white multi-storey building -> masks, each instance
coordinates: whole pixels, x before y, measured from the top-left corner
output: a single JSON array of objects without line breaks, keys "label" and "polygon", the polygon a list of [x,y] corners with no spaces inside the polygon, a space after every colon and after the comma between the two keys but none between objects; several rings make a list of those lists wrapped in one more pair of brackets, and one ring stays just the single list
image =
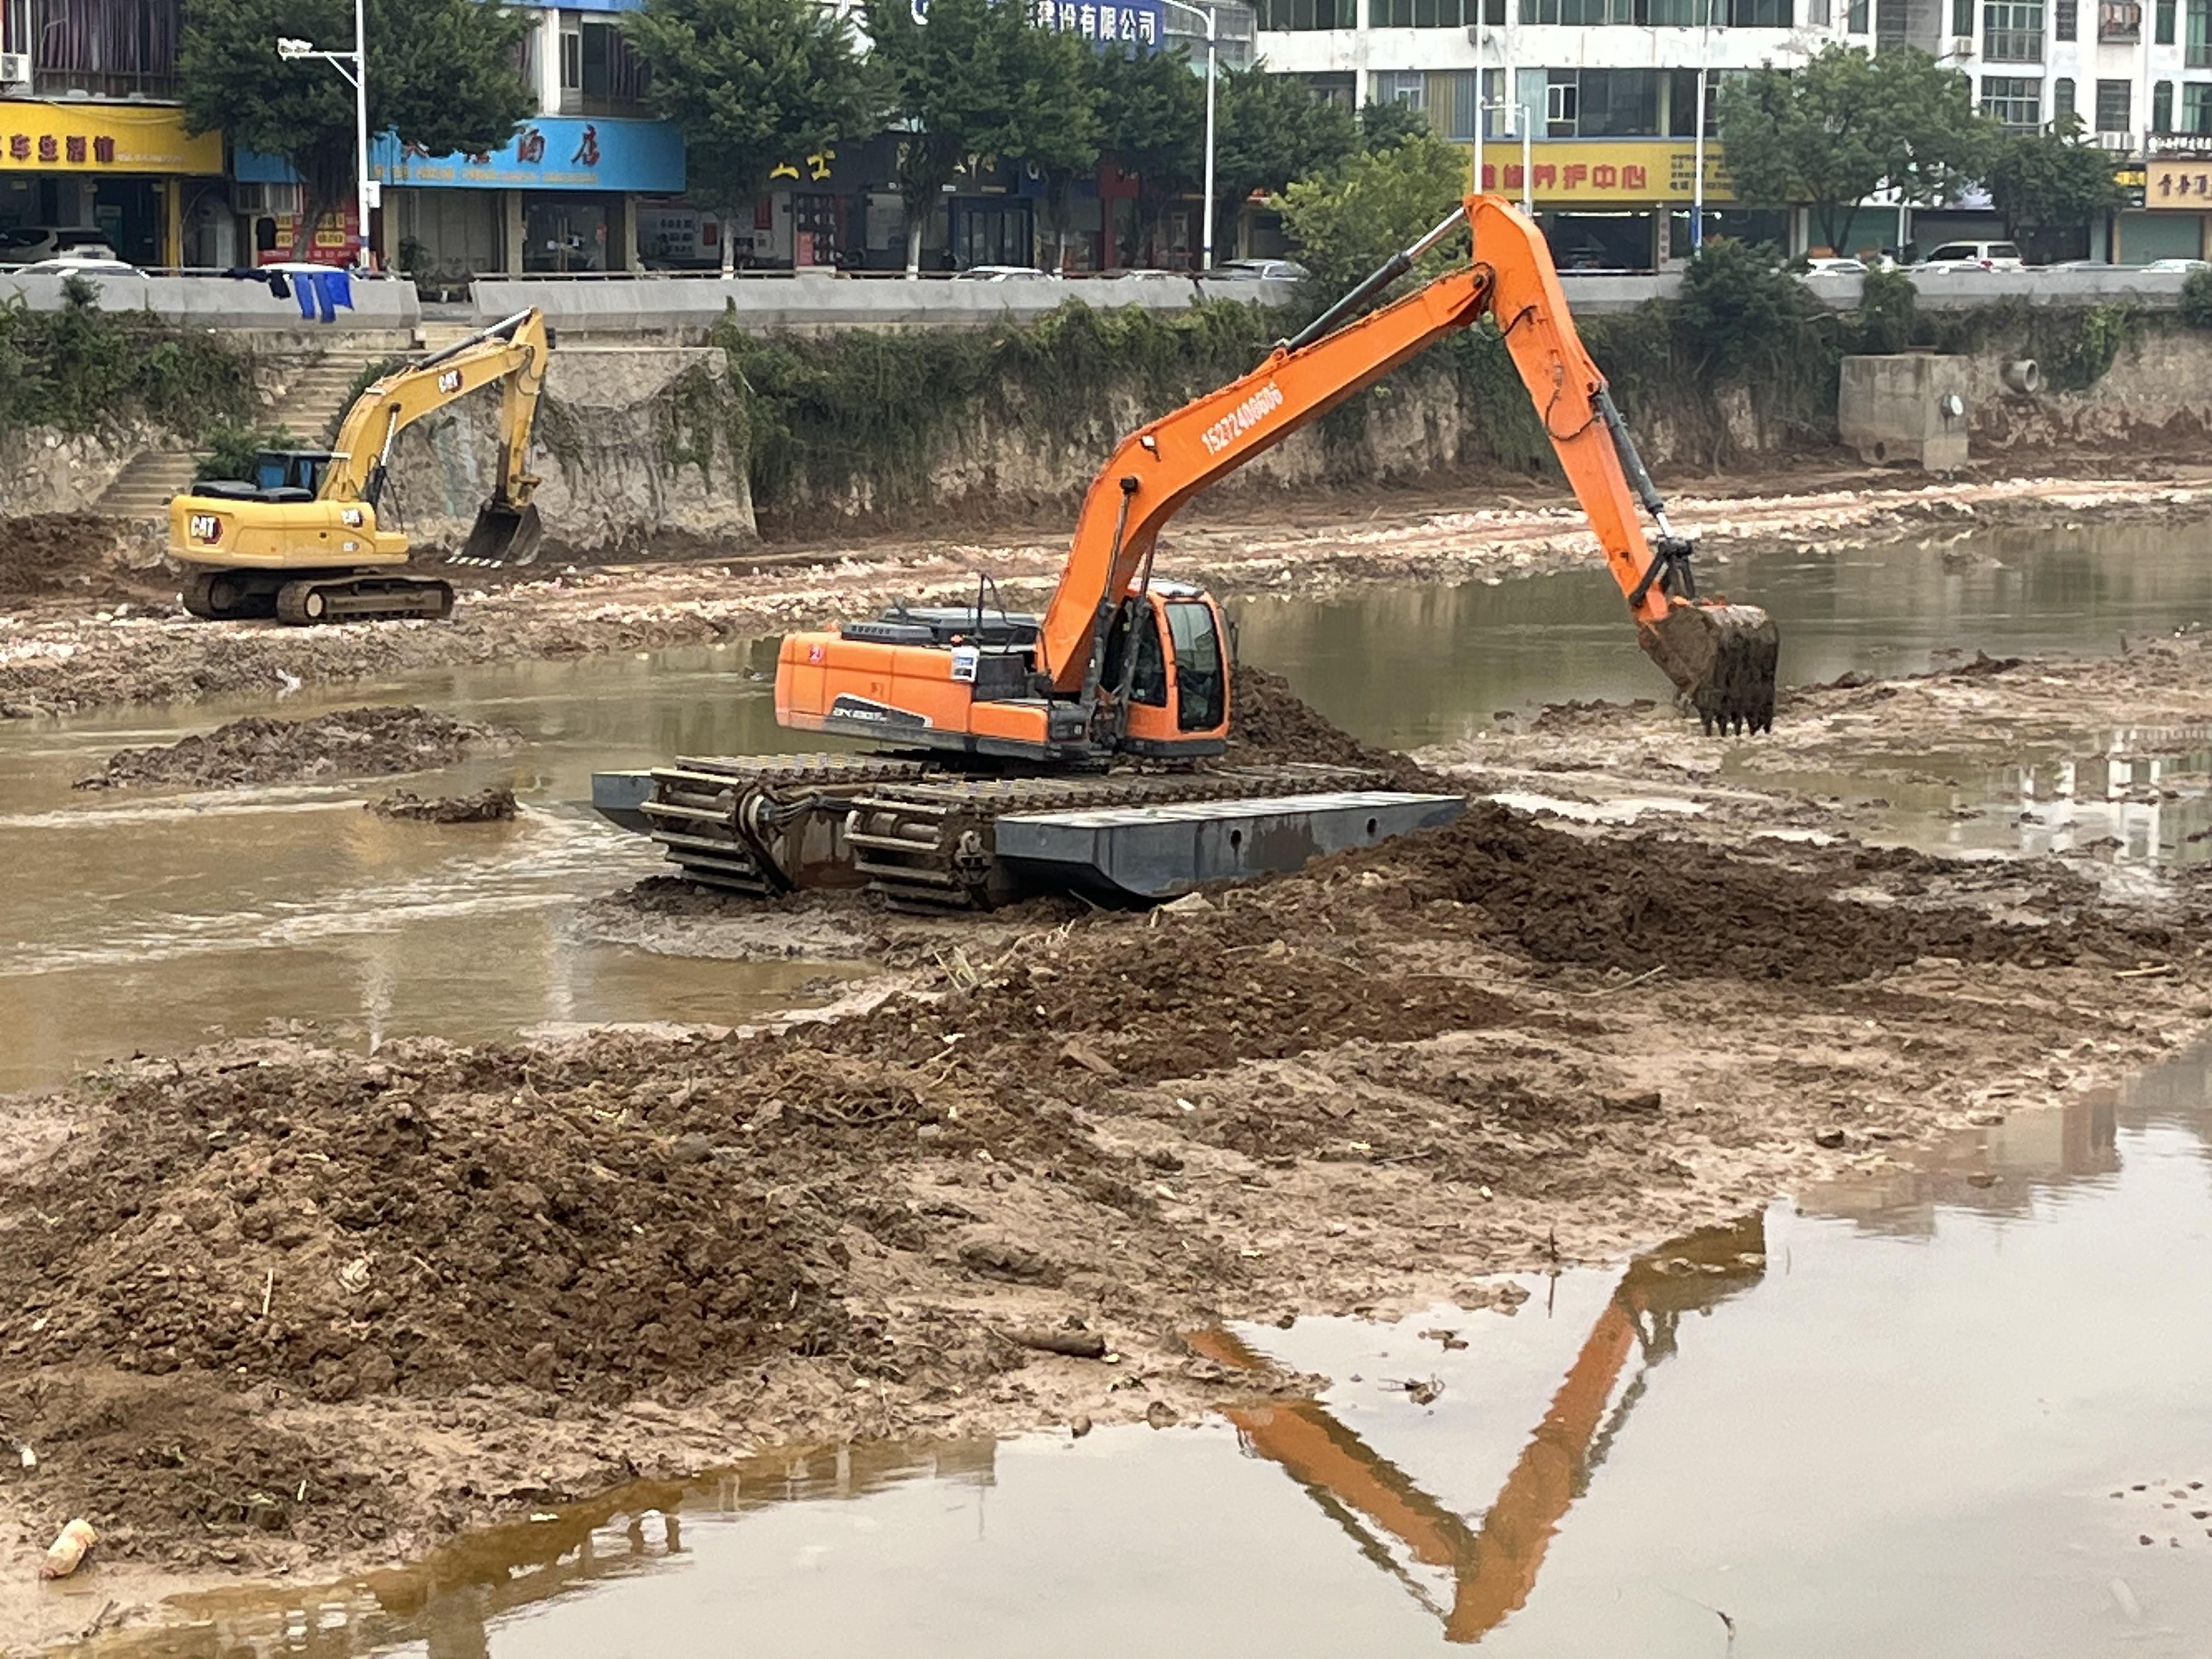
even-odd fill
[{"label": "white multi-storey building", "polygon": [[[2023,128],[2078,118],[2116,157],[2187,147],[2169,135],[2203,134],[2212,147],[2212,0],[1258,0],[1261,54],[1270,69],[1307,77],[1323,94],[1355,103],[1393,100],[1424,107],[1437,135],[1475,149],[1480,101],[1483,176],[1487,186],[1527,199],[1541,216],[1562,263],[1641,267],[1675,263],[1691,246],[1690,207],[1697,195],[1699,88],[1705,87],[1705,229],[1804,246],[1804,227],[1765,204],[1735,202],[1714,129],[1719,79],[1764,64],[1793,68],[1833,41],[1876,50],[1910,44],[1966,72],[1983,107]],[[2149,210],[2122,215],[2118,255],[2133,260],[2199,251],[2195,217],[2162,210],[2157,193],[2176,184],[2152,161]],[[1917,242],[1999,229],[1971,202],[1915,212],[1906,234]],[[1859,216],[1853,246],[1894,246],[1899,240],[1893,206]],[[2101,256],[2109,240],[2100,227],[2092,248]]]}]

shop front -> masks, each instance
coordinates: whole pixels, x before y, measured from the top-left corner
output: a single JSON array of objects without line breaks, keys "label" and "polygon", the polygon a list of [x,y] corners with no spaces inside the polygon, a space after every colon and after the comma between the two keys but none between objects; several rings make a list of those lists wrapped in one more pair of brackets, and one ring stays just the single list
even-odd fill
[{"label": "shop front", "polygon": [[0,229],[66,231],[81,242],[92,232],[118,257],[145,268],[198,263],[198,255],[186,245],[185,227],[202,196],[222,192],[222,144],[219,134],[188,135],[179,110],[160,105],[0,100]]},{"label": "shop front", "polygon": [[[1655,270],[1681,262],[1691,253],[1691,209],[1697,198],[1698,148],[1690,138],[1537,140],[1524,152],[1517,139],[1487,140],[1483,152],[1482,189],[1530,204],[1547,237],[1554,261],[1562,270]],[[1747,210],[1737,205],[1717,141],[1704,146],[1705,234],[1787,245],[1789,216],[1782,210]]]},{"label": "shop front", "polygon": [[493,154],[431,156],[387,137],[373,147],[377,174],[386,186],[382,251],[395,265],[427,279],[447,280],[480,271],[575,273],[637,269],[636,198],[679,194],[685,180],[681,136],[666,122],[622,118],[544,116],[526,123],[507,145]]},{"label": "shop front", "polygon": [[2158,258],[2205,258],[2209,231],[2212,231],[2212,143],[2199,155],[2166,153],[2145,161],[2142,209],[2118,215],[2117,263],[2141,265]]}]

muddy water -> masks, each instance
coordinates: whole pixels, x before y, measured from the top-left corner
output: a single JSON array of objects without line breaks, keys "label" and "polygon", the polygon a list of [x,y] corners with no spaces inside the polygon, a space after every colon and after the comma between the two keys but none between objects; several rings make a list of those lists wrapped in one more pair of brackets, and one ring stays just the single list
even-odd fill
[{"label": "muddy water", "polygon": [[1907,1168],[1870,1155],[1855,1177],[1613,1269],[1523,1277],[1512,1313],[1436,1309],[1390,1326],[1339,1319],[1240,1328],[1224,1338],[1334,1379],[1319,1398],[1177,1425],[969,1443],[835,1449],[768,1458],[690,1487],[639,1488],[472,1540],[419,1569],[326,1588],[185,1602],[197,1632],[112,1641],[97,1651],[136,1656],[245,1650],[456,1656],[1130,1654],[1420,1655],[1477,1644],[1496,1654],[1945,1656],[2203,1655],[2212,1623],[2212,1334],[2200,1292],[2212,1270],[2212,1048],[2155,1069],[2120,1095],[2020,1112]]},{"label": "muddy water", "polygon": [[[1961,534],[1827,551],[1771,550],[1705,561],[1704,586],[1754,600],[1773,613],[1784,639],[1782,673],[1787,684],[1827,681],[1850,671],[1897,676],[1988,655],[2111,654],[2124,642],[2203,625],[2212,615],[2212,525],[2186,522]],[[1369,740],[1403,748],[1451,741],[1559,700],[1664,696],[1666,684],[1631,645],[1613,586],[1597,573],[1571,573],[1443,589],[1355,589],[1321,600],[1251,597],[1236,605],[1242,648],[1254,660],[1288,675],[1322,712]],[[2212,859],[2212,797],[2201,786],[2212,769],[2212,730],[2084,731],[2078,744],[1993,756],[1891,745],[1876,781],[1842,773],[1723,770],[1723,776],[1881,805],[1880,838],[1950,851],[2094,852],[2114,859],[2185,862]]]},{"label": "muddy water", "polygon": [[576,936],[577,905],[657,869],[656,848],[600,821],[586,806],[593,768],[648,763],[680,753],[776,749],[784,743],[750,650],[731,647],[574,664],[531,663],[295,696],[272,707],[286,717],[378,702],[418,702],[524,732],[520,752],[405,781],[420,793],[513,782],[525,809],[514,823],[441,826],[384,821],[361,810],[390,780],[211,793],[73,793],[69,785],[118,746],[164,742],[272,704],[240,700],[113,713],[0,731],[0,1091],[49,1083],[107,1056],[177,1049],[211,1037],[303,1030],[353,1044],[422,1031],[472,1040],[565,1021],[665,1020],[725,1024],[810,999],[799,988],[841,969],[836,963],[714,962],[663,956]]}]

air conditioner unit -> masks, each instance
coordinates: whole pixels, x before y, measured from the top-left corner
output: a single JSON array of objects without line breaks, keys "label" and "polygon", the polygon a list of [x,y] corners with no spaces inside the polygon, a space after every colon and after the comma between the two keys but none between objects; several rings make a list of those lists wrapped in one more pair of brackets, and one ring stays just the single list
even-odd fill
[{"label": "air conditioner unit", "polygon": [[1954,36],[1951,40],[1949,56],[1955,58],[1966,58],[1973,55],[1976,46],[1975,36]]},{"label": "air conditioner unit", "polygon": [[33,64],[31,54],[24,52],[0,53],[0,86],[9,88],[27,88],[33,82]]}]

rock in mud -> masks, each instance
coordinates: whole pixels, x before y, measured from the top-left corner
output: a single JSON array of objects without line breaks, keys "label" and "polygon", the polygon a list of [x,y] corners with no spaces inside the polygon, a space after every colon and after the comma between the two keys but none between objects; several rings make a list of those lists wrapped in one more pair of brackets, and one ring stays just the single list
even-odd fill
[{"label": "rock in mud", "polygon": [[405,790],[395,791],[366,805],[365,811],[386,818],[447,824],[513,820],[518,814],[518,805],[512,788],[495,785],[472,795],[422,798]]},{"label": "rock in mud", "polygon": [[461,721],[414,706],[376,706],[340,711],[298,721],[252,716],[165,745],[125,750],[112,756],[100,770],[76,781],[76,788],[94,789],[159,785],[222,788],[317,779],[400,774],[451,765],[472,754],[507,752],[520,742],[521,734],[511,729]]}]

